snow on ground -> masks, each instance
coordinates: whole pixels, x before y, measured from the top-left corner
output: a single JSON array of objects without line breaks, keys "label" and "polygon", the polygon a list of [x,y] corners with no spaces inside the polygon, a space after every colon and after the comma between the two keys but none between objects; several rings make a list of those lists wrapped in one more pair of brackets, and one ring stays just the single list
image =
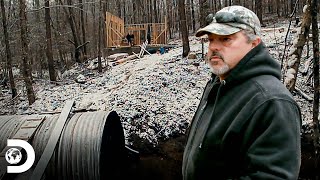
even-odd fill
[{"label": "snow on ground", "polygon": [[[102,74],[98,74],[95,70],[91,71],[80,65],[76,65],[62,76],[66,78],[62,85],[53,85],[46,82],[37,82],[36,102],[30,106],[25,98],[21,97],[19,103],[14,106],[15,114],[31,114],[56,111],[59,112],[63,107],[66,100],[75,99],[75,109],[99,110],[110,111],[115,110],[120,115],[127,138],[134,133],[151,142],[156,143],[158,138],[167,138],[175,134],[183,133],[191,120],[192,116],[196,109],[204,86],[209,77],[209,73],[208,69],[203,61],[199,59],[181,59],[180,55],[183,49],[180,47],[162,55],[156,54],[146,55],[141,59],[132,60],[125,63],[114,66]],[[75,79],[80,74],[85,76],[85,83],[82,84],[70,81]],[[197,44],[199,39],[192,38],[193,46],[192,51],[199,51]]]},{"label": "snow on ground", "polygon": [[[64,78],[60,85],[52,85],[45,81],[36,81],[34,86],[36,93],[36,102],[30,106],[23,94],[14,100],[14,104],[10,101],[6,101],[10,95],[4,91],[8,95],[0,100],[4,102],[0,107],[0,114],[33,114],[47,112],[59,112],[63,107],[66,100],[72,99],[76,100],[75,109],[85,109],[93,111],[101,110],[106,111],[117,111],[121,118],[127,140],[132,134],[148,140],[152,143],[157,143],[159,138],[167,138],[176,134],[184,133],[193,116],[202,94],[203,89],[209,77],[210,72],[205,63],[201,58],[201,40],[191,35],[190,40],[190,50],[197,55],[196,59],[181,58],[182,51],[182,47],[175,48],[162,55],[157,54],[145,55],[144,58],[132,60],[115,66],[108,66],[111,68],[100,74],[95,70],[86,69],[86,65],[77,65],[63,74]],[[278,59],[282,56],[284,45],[284,41],[288,25],[279,23],[272,31],[270,27],[262,32],[263,40],[273,56]],[[303,110],[303,115],[306,123],[310,123],[310,105],[303,99],[296,95],[296,99]],[[81,84],[74,81],[79,75],[83,76],[85,83]],[[289,32],[289,42],[295,36],[294,31]],[[182,44],[181,40],[177,40],[171,43]],[[209,44],[205,42],[205,53]],[[279,30],[282,26],[284,30]]]}]

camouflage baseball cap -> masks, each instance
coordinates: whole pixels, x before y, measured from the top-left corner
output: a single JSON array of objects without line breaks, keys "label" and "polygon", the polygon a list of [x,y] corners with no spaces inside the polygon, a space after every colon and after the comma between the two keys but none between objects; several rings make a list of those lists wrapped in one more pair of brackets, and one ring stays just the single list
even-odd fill
[{"label": "camouflage baseball cap", "polygon": [[260,22],[259,19],[254,12],[244,7],[240,6],[230,6],[224,8],[217,12],[214,16],[211,14],[208,15],[206,19],[206,20],[211,23],[205,27],[198,30],[196,34],[197,38],[205,34],[209,34],[211,33],[219,35],[228,35],[233,34],[242,30],[251,28],[254,32],[256,35],[260,36],[261,30]]}]

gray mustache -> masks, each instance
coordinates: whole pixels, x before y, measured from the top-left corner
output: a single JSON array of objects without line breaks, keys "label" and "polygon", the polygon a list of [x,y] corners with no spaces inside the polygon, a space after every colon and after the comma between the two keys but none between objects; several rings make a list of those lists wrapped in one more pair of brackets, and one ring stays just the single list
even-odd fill
[{"label": "gray mustache", "polygon": [[209,58],[209,61],[213,56],[217,56],[221,59],[224,60],[223,56],[218,52],[213,52]]}]

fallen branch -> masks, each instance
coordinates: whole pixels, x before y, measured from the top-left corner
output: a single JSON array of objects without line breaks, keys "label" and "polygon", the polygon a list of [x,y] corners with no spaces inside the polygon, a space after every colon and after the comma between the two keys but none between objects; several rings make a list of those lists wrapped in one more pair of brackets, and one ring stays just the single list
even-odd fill
[{"label": "fallen branch", "polygon": [[302,90],[297,87],[294,89],[303,97],[307,100],[311,102],[312,100],[313,102],[313,98],[304,93]]},{"label": "fallen branch", "polygon": [[121,64],[119,63],[123,63],[129,60],[135,59],[136,57],[136,55],[131,55],[127,57],[122,59],[117,60],[116,63]]},{"label": "fallen branch", "polygon": [[284,31],[284,27],[280,27],[276,28],[262,28],[261,31],[266,32],[268,32],[278,30],[279,32],[283,32]]},{"label": "fallen branch", "polygon": [[303,76],[307,75],[308,73],[308,72],[310,65],[311,64],[313,59],[310,59],[306,61],[304,65],[304,68],[301,72]]}]

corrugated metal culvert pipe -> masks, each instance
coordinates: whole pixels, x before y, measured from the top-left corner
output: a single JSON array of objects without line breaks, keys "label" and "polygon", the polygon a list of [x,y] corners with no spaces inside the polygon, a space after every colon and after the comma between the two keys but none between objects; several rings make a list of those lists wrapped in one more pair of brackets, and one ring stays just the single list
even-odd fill
[{"label": "corrugated metal culvert pipe", "polygon": [[[70,115],[62,132],[54,152],[47,167],[43,178],[48,179],[66,179],[70,180],[91,179],[95,180],[100,179],[116,179],[121,176],[121,167],[126,158],[125,144],[123,130],[119,117],[116,112],[109,112],[100,111],[94,112],[77,113]],[[30,144],[34,147],[36,158],[33,168],[24,173],[16,175],[15,179],[24,179],[29,176],[39,160],[46,146],[59,117],[59,114],[55,115],[46,115],[46,117],[36,132]],[[6,140],[12,138],[28,116],[0,116],[0,152],[6,145]]]},{"label": "corrugated metal culvert pipe", "polygon": [[17,116],[14,115],[10,116],[0,116],[0,151],[6,147],[7,141],[10,137],[13,137],[16,132],[21,126],[25,120],[26,119],[22,117],[24,116]]}]

